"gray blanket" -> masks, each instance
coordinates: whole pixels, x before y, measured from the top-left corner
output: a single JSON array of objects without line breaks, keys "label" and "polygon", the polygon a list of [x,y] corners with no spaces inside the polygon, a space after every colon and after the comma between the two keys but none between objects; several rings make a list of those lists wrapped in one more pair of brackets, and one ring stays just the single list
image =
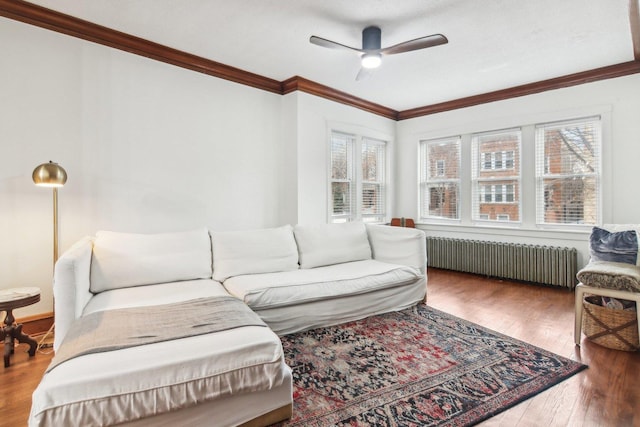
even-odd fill
[{"label": "gray blanket", "polygon": [[624,263],[597,261],[592,261],[577,273],[578,280],[585,285],[595,287],[606,288],[634,292],[640,292],[640,268],[635,265]]},{"label": "gray blanket", "polygon": [[120,349],[227,330],[247,326],[259,326],[266,327],[265,323],[241,301],[236,298],[228,296],[204,298],[163,305],[117,309],[93,313],[78,319],[73,323],[46,371],[48,372],[58,365],[73,358],[83,355],[100,352],[112,351]]}]

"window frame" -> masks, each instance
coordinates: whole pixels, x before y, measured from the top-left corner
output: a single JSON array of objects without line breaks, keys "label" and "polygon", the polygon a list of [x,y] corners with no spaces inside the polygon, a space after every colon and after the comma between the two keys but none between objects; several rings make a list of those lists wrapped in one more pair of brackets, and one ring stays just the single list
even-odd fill
[{"label": "window frame", "polygon": [[[523,169],[522,159],[523,143],[523,127],[514,127],[481,132],[476,132],[469,134],[471,145],[471,175],[470,179],[471,193],[470,217],[473,224],[480,223],[486,224],[500,222],[502,226],[519,227],[522,223],[523,208],[521,196],[516,199],[516,193],[521,194]],[[482,212],[482,205],[517,205],[517,220],[499,221],[496,214],[496,219],[487,218]],[[498,146],[493,151],[481,151],[483,142],[481,138],[490,137],[498,138],[502,135],[512,135],[516,135],[516,150],[504,149]],[[513,201],[507,201],[507,185],[513,185]],[[492,169],[486,169],[488,153],[491,153]],[[508,152],[511,152],[512,168],[507,167]],[[485,177],[483,173],[495,173],[499,175]],[[501,175],[513,170],[513,174]],[[516,163],[519,167],[516,172]],[[521,188],[517,193],[516,188]],[[499,157],[499,162],[495,161]]]},{"label": "window frame", "polygon": [[[465,230],[475,230],[493,233],[496,228],[506,235],[527,235],[532,232],[537,233],[565,233],[569,237],[590,232],[592,226],[565,224],[538,224],[536,218],[537,188],[535,158],[535,129],[537,125],[564,122],[572,122],[583,118],[600,117],[601,123],[600,183],[599,220],[600,225],[613,221],[613,195],[612,183],[614,170],[612,144],[612,107],[608,105],[596,105],[596,106],[495,117],[486,117],[480,121],[468,122],[462,121],[438,127],[437,123],[432,125],[429,130],[415,133],[413,140],[417,159],[414,164],[417,171],[414,179],[416,183],[413,208],[417,219],[416,223],[428,227],[440,227],[451,232],[461,232]],[[472,153],[471,135],[510,128],[520,128],[522,132],[522,145],[520,153],[521,187],[515,189],[515,193],[521,200],[521,222],[517,224],[485,220],[481,217],[477,220],[471,217],[473,200],[471,183]],[[421,207],[420,142],[426,140],[450,138],[458,134],[462,139],[461,161],[460,214],[460,221],[442,220],[435,218],[421,218]]]},{"label": "window frame", "polygon": [[[349,222],[355,211],[356,180],[354,178],[354,146],[355,140],[352,135],[344,132],[333,132],[330,137],[329,146],[329,164],[328,168],[329,172],[329,219],[332,220],[343,218]],[[333,177],[334,155],[333,145],[334,137],[338,135],[345,138],[346,148],[346,161],[345,172],[346,178],[342,179],[336,179]],[[334,202],[333,183],[345,183],[349,184],[349,213],[336,215],[334,212]],[[338,223],[343,221],[334,221]]]},{"label": "window frame", "polygon": [[[390,221],[390,203],[392,199],[391,188],[391,160],[392,140],[388,135],[358,127],[342,126],[328,126],[328,139],[327,206],[326,211],[327,223],[359,221],[373,223],[386,223]],[[351,180],[350,194],[351,210],[350,214],[334,215],[333,210],[333,189],[332,185],[334,181],[332,174],[332,147],[333,139],[336,134],[352,138],[352,143],[350,149],[350,155],[351,161],[348,167]],[[380,144],[384,145],[384,153],[382,163],[382,181],[364,181],[363,172],[363,147],[368,143]],[[365,184],[379,185],[383,194],[383,202],[380,206],[385,212],[378,214],[364,213],[363,193]]]},{"label": "window frame", "polygon": [[[462,140],[460,136],[445,137],[447,138],[425,139],[419,141],[419,154],[418,158],[419,166],[419,211],[418,215],[419,221],[427,220],[456,221],[460,221],[461,209],[460,189],[461,185],[461,162]],[[430,175],[431,161],[429,154],[429,145],[447,145],[449,144],[455,145],[457,164],[449,165],[453,168],[457,169],[457,176],[452,178],[447,178],[447,169],[445,168],[442,175],[439,174],[438,163],[441,160],[446,167],[446,159],[435,159],[434,165],[435,173]],[[454,186],[455,190],[453,196],[455,199],[455,217],[430,214],[433,200],[432,193],[435,184],[441,187]],[[444,204],[444,194],[440,194],[439,206]]]},{"label": "window frame", "polygon": [[[604,136],[603,129],[605,125],[603,115],[593,115],[565,120],[540,123],[536,124],[534,140],[535,146],[535,186],[536,190],[535,205],[535,223],[538,228],[555,228],[572,229],[589,228],[602,224],[603,211],[602,207],[603,189],[603,162]],[[545,139],[539,136],[545,129],[565,127],[589,123],[590,122],[596,123],[596,144],[593,156],[597,158],[593,164],[594,172],[590,173],[552,173],[551,168],[551,157],[545,154]],[[595,213],[593,222],[545,222],[547,207],[551,196],[544,184],[545,179],[564,179],[576,177],[590,177],[594,178],[595,197],[592,201]]]},{"label": "window frame", "polygon": [[[363,150],[367,144],[383,147],[382,159],[378,158],[376,162],[378,167],[382,167],[382,172],[378,174],[378,178],[383,177],[373,181],[365,179],[361,172],[360,183],[359,197],[356,201],[357,207],[359,202],[360,204],[358,209],[360,220],[364,222],[368,222],[379,223],[387,221],[388,213],[388,207],[386,202],[388,190],[386,168],[387,170],[388,145],[387,141],[385,141],[365,136],[362,136],[360,142],[360,153],[361,155],[358,170],[362,171],[364,165]],[[364,189],[365,185],[379,186],[382,199],[382,203],[376,205],[382,208],[384,212],[380,213],[365,213],[364,202]],[[380,151],[376,155],[381,156]]]}]

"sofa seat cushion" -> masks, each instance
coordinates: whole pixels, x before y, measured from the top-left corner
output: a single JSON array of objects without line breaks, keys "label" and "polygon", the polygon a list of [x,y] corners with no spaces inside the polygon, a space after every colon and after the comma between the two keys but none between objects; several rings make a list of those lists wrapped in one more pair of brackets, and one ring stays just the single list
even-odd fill
[{"label": "sofa seat cushion", "polygon": [[386,263],[374,260],[365,260],[327,266],[286,272],[248,275],[233,277],[224,282],[225,288],[233,295],[241,299],[255,310],[293,305],[320,300],[338,298],[351,295],[362,294],[382,289],[405,285],[413,283],[422,276],[420,272],[410,267]]},{"label": "sofa seat cushion", "polygon": [[[69,360],[47,373],[33,395],[32,417],[36,425],[109,425],[188,407],[224,396],[271,389],[283,383],[287,376],[280,340],[269,328],[254,326],[248,326],[229,330],[101,353],[89,354]],[[186,285],[190,293],[197,293],[197,288],[206,289],[204,293],[227,294],[219,283],[211,281],[204,283],[195,281],[190,283],[170,284],[166,287]],[[95,304],[91,309],[103,308],[109,305],[127,306],[124,293],[116,292],[109,303]],[[172,292],[159,290],[160,285],[145,288],[154,291],[154,296],[144,298],[146,306],[149,299],[166,300]]]},{"label": "sofa seat cushion", "polygon": [[90,273],[90,291],[96,293],[121,288],[186,280],[212,278],[212,265],[211,242],[208,230],[204,229],[184,232],[153,234],[141,234],[98,231],[94,242]]},{"label": "sofa seat cushion", "polygon": [[198,280],[183,281],[136,287],[117,289],[94,295],[84,308],[82,314],[86,315],[95,312],[112,309],[160,305],[191,300],[200,298],[220,296],[228,296],[229,294],[219,282],[209,279],[202,279]]}]

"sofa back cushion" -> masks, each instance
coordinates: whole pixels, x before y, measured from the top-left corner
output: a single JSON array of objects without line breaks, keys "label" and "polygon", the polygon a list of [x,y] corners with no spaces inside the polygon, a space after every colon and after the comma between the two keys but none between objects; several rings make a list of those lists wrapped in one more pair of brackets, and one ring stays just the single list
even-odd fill
[{"label": "sofa back cushion", "polygon": [[211,243],[207,229],[202,229],[186,232],[154,234],[141,234],[98,231],[94,244],[91,265],[90,290],[95,293],[121,288],[178,281],[211,278],[212,269]]},{"label": "sofa back cushion", "polygon": [[276,228],[242,231],[212,232],[211,236],[213,252],[213,279],[219,281],[223,281],[230,277],[239,275],[289,271],[298,269],[298,253],[291,225]]},{"label": "sofa back cushion", "polygon": [[301,268],[311,268],[361,260],[372,259],[371,250],[365,225],[361,221],[341,224],[303,225],[296,226],[294,232],[297,244]]},{"label": "sofa back cushion", "polygon": [[426,255],[426,237],[423,231],[415,228],[399,227],[375,224],[366,224],[369,239],[372,249],[372,257],[376,260],[388,263],[405,265],[416,269],[425,275],[427,262]]}]

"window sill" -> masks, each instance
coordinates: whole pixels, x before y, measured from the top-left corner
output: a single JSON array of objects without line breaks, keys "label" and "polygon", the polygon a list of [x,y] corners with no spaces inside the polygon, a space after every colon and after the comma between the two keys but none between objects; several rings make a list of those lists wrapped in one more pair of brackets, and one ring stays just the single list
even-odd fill
[{"label": "window sill", "polygon": [[570,229],[564,228],[560,229],[555,227],[537,227],[533,228],[529,227],[524,227],[520,224],[509,225],[503,224],[481,224],[465,225],[461,224],[457,221],[437,222],[424,222],[416,222],[416,227],[426,231],[432,231],[439,234],[447,233],[456,234],[482,235],[491,236],[490,239],[494,241],[496,237],[524,237],[547,238],[555,240],[588,241],[592,226],[586,226],[583,228]]}]

